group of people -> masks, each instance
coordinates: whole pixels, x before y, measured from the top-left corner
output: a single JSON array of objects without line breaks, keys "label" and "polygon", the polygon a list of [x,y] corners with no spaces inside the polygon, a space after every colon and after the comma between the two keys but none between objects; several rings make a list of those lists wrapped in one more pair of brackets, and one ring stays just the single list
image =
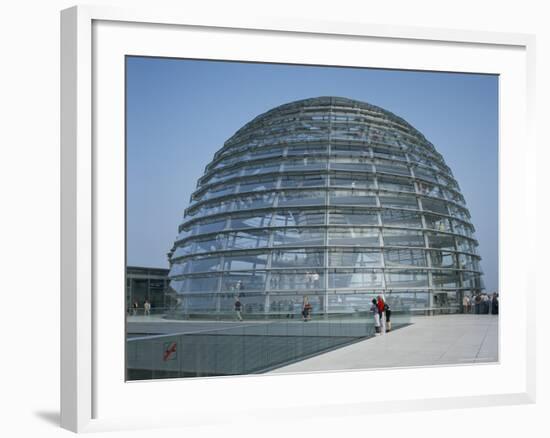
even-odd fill
[{"label": "group of people", "polygon": [[[313,308],[309,300],[308,296],[305,296],[302,307],[301,315],[304,322],[310,321],[312,316],[312,310]],[[243,309],[243,305],[240,300],[239,296],[235,296],[234,306],[235,316],[238,321],[243,321],[243,317],[242,315]],[[287,316],[288,318],[288,313]]]},{"label": "group of people", "polygon": [[228,285],[228,286],[231,291],[235,291],[238,293],[239,291],[244,289],[244,284],[242,280],[238,280],[233,284]]},{"label": "group of people", "polygon": [[[150,315],[151,307],[151,303],[146,299],[143,305],[144,313],[145,317]],[[138,314],[139,307],[139,303],[136,299],[132,304],[132,315],[135,316]]]},{"label": "group of people", "polygon": [[306,287],[309,289],[313,288],[317,288],[319,285],[319,281],[320,275],[316,272],[306,272],[305,276],[306,282]]},{"label": "group of people", "polygon": [[370,310],[373,314],[375,331],[375,335],[377,336],[385,333],[391,331],[391,311],[390,307],[386,302],[383,295],[379,295],[375,298],[373,298]]},{"label": "group of people", "polygon": [[499,311],[499,298],[497,293],[493,293],[492,295],[478,293],[478,294],[470,296],[464,295],[462,305],[464,313],[487,314],[498,315]]}]

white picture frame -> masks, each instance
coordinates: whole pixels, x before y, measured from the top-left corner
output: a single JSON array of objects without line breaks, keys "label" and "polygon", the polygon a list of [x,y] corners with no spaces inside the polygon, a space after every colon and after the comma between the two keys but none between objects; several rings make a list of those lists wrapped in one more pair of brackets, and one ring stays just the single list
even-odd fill
[{"label": "white picture frame", "polygon": [[[533,135],[534,83],[534,36],[528,35],[317,21],[293,18],[286,19],[247,17],[237,19],[158,10],[131,10],[80,5],[61,12],[61,341],[61,426],[75,432],[204,424],[214,415],[218,422],[231,421],[232,416],[257,416],[273,421],[283,415],[287,418],[373,412],[529,403],[535,401],[535,313],[528,315],[526,301],[534,303],[536,288],[533,269],[516,253],[534,248],[536,225],[531,226],[521,237],[512,231],[522,223],[535,224],[533,209],[518,209],[510,198],[535,205],[535,143]],[[477,71],[501,75],[500,100],[500,272],[501,294],[500,363],[478,366],[473,388],[454,383],[442,388],[441,381],[470,379],[470,366],[359,371],[301,375],[253,376],[125,383],[123,377],[124,327],[124,290],[120,248],[124,245],[121,196],[124,172],[121,114],[124,101],[123,54],[346,65],[454,71]],[[282,393],[305,382],[311,387],[321,379],[323,388],[306,399],[284,407],[278,405]],[[382,374],[396,383],[397,388],[379,396],[361,390],[363,378]],[[157,397],[169,384],[171,396],[142,410],[133,402]],[[371,60],[357,59],[350,65],[354,48],[371,50]],[[509,289],[525,297],[511,312]],[[238,392],[236,403],[224,410],[223,402]],[[512,147],[522,142],[521,154],[513,156]],[[232,38],[235,44],[220,44],[220,38]],[[326,45],[322,53],[315,49],[321,42]],[[185,400],[174,398],[184,390]]]}]

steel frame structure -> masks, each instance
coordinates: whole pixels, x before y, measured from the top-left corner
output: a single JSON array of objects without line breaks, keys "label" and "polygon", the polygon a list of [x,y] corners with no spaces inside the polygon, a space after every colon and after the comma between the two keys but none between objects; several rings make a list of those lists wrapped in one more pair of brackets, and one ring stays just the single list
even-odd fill
[{"label": "steel frame structure", "polygon": [[247,312],[265,314],[292,314],[300,309],[306,295],[317,313],[350,312],[367,309],[373,296],[381,294],[396,308],[429,311],[435,310],[458,311],[463,294],[473,295],[484,289],[473,225],[459,186],[441,155],[423,135],[403,119],[379,107],[351,99],[336,97],[319,97],[284,104],[258,116],[235,133],[214,156],[198,183],[179,229],[179,235],[169,254],[171,287],[181,298],[181,310],[186,314],[221,313],[231,311],[235,297],[239,296]]}]

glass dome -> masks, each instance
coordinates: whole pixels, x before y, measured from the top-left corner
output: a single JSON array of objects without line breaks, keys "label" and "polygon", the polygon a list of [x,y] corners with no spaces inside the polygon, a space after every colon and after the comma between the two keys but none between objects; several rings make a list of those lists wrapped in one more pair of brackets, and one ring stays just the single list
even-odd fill
[{"label": "glass dome", "polygon": [[285,104],[258,116],[235,133],[214,156],[198,183],[179,229],[179,234],[169,255],[171,287],[180,297],[182,311],[187,315],[231,313],[237,295],[244,306],[245,314],[274,317],[299,313],[306,295],[316,314],[357,312],[368,309],[373,296],[383,294],[394,309],[458,311],[463,294],[471,295],[482,289],[477,242],[464,199],[450,169],[431,143],[405,120],[381,108],[359,101],[337,97],[319,97]]}]

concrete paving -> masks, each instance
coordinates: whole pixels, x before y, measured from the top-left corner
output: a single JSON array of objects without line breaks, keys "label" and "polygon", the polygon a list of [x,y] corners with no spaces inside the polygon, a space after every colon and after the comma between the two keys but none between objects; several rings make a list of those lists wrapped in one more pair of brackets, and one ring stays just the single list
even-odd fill
[{"label": "concrete paving", "polygon": [[488,315],[459,315],[421,316],[412,318],[413,325],[379,336],[362,341],[286,366],[270,371],[270,373],[285,373],[375,368],[438,365],[493,362],[498,361],[498,316]]}]

